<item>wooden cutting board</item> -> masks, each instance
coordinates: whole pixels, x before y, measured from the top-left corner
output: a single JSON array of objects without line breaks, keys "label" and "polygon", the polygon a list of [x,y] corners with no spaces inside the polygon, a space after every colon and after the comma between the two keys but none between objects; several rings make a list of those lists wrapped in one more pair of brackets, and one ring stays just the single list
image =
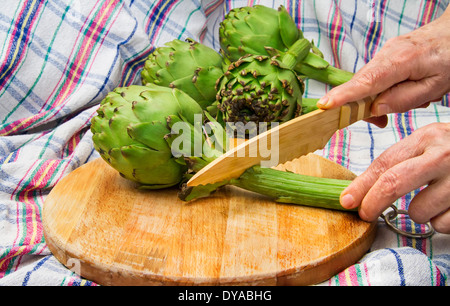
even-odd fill
[{"label": "wooden cutting board", "polygon": [[[80,167],[61,180],[52,190],[46,199],[43,210],[43,223],[46,242],[56,258],[73,271],[90,280],[102,285],[308,285],[324,281],[356,262],[367,252],[373,242],[376,232],[376,224],[363,222],[356,213],[342,212],[285,204],[278,204],[262,196],[230,186],[226,187],[210,197],[186,203],[178,200],[176,188],[154,191],[138,190],[133,183],[123,178],[102,160],[98,159]],[[311,154],[283,165],[291,171],[306,174],[347,179],[354,179],[354,174],[332,162],[315,155]]]}]

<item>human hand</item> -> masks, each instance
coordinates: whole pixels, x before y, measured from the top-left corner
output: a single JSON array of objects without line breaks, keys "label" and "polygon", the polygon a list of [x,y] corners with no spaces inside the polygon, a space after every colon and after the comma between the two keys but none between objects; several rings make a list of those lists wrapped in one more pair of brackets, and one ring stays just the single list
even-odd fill
[{"label": "human hand", "polygon": [[387,122],[386,114],[404,112],[414,108],[425,107],[431,102],[441,100],[443,96],[450,91],[450,30],[450,6],[441,17],[430,23],[410,33],[388,40],[371,61],[357,72],[351,80],[330,90],[317,104],[319,108],[327,109],[337,107],[349,102],[358,100],[370,96],[378,95],[372,105],[371,112],[374,117],[366,120],[380,127],[386,126]]},{"label": "human hand", "polygon": [[359,207],[359,214],[362,219],[368,221],[376,220],[384,210],[388,208],[395,200],[412,191],[423,186],[428,185],[414,197],[410,203],[408,213],[412,220],[418,223],[425,223],[429,221],[436,231],[444,233],[450,233],[450,123],[434,123],[421,128],[383,152],[369,167],[366,171],[355,179],[341,194],[341,205],[348,209]]}]

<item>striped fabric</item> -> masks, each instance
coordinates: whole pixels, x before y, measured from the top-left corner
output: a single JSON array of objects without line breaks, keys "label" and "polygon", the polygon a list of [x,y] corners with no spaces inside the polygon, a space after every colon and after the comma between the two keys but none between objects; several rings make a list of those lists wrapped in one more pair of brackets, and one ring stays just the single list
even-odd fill
[{"label": "striped fabric", "polygon": [[[101,99],[115,87],[139,83],[141,70],[145,60],[154,48],[174,39],[194,38],[218,50],[218,27],[226,12],[235,7],[260,4],[276,8],[281,4],[285,6],[307,38],[312,39],[332,65],[355,72],[371,59],[387,39],[413,30],[439,17],[448,5],[449,0],[345,0],[254,1],[192,0],[95,0],[91,1],[71,0],[3,0],[0,17],[0,285],[45,285],[92,286],[97,284],[81,278],[60,264],[48,249],[43,236],[41,214],[46,196],[60,179],[83,164],[99,157],[92,144],[89,123]],[[380,218],[378,235],[370,251],[359,262],[319,285],[330,286],[357,285],[448,285],[450,272],[450,236],[439,234],[424,240],[407,238],[391,232]],[[440,101],[427,108],[389,116],[389,125],[383,130],[362,121],[336,133],[324,149],[316,152],[360,175],[383,150],[430,122],[450,122],[449,96]],[[326,85],[313,81],[307,81],[305,96],[320,97],[330,88]],[[426,229],[405,217],[396,221],[399,228],[420,233]],[[399,209],[406,209],[417,190],[394,202]]]}]

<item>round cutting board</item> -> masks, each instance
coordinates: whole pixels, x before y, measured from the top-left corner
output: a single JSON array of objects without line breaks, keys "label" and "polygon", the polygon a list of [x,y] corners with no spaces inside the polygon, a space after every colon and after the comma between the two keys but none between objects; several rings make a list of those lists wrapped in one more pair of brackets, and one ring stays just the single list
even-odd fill
[{"label": "round cutting board", "polygon": [[[57,259],[73,271],[90,280],[102,285],[308,285],[324,281],[353,264],[365,254],[370,247],[376,234],[376,224],[363,222],[356,213],[344,212],[286,204],[276,203],[260,195],[230,186],[225,187],[209,197],[186,203],[178,199],[176,188],[153,191],[137,189],[135,184],[123,178],[100,158],[80,167],[61,180],[52,190],[46,199],[43,210],[43,222],[45,238],[49,248]],[[347,179],[355,178],[351,172],[326,159],[312,154],[278,167],[305,174]]]}]

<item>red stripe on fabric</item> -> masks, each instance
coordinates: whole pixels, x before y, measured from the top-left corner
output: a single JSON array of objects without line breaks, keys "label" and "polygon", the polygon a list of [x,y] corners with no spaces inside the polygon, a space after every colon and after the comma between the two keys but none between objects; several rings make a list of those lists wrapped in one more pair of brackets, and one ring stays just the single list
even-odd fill
[{"label": "red stripe on fabric", "polygon": [[[67,73],[67,71],[70,66],[70,60],[73,56],[75,49],[76,48],[72,48],[71,52],[65,65],[64,71],[62,73],[60,78],[52,92],[48,97],[48,98],[42,107],[41,106],[40,113],[44,107],[48,104],[50,100],[54,95],[55,91],[59,88],[59,85],[62,81],[64,77]],[[79,32],[75,41],[77,42],[83,32],[82,29],[84,29],[86,25],[98,4],[98,2],[101,0],[97,0],[96,4],[93,7],[88,16],[85,20]]]},{"label": "red stripe on fabric", "polygon": [[51,159],[53,160],[47,160],[43,163],[38,171],[34,175],[31,180],[29,184],[19,192],[18,197],[18,201],[27,201],[26,197],[28,192],[38,189],[41,189],[46,187],[49,180],[58,166],[60,161]]},{"label": "red stripe on fabric", "polygon": [[329,143],[328,159],[329,159],[333,161],[335,160],[334,148],[336,145],[336,139],[337,137],[335,133],[330,140]]},{"label": "red stripe on fabric", "polygon": [[425,15],[422,21],[422,25],[426,24],[432,21],[433,14],[436,4],[436,2],[434,1],[428,1],[425,10]]},{"label": "red stripe on fabric", "polygon": [[222,0],[217,0],[217,1],[209,6],[205,11],[205,16],[207,17],[219,7],[223,2]]},{"label": "red stripe on fabric", "polygon": [[[30,182],[18,195],[18,201],[22,202],[25,206],[26,216],[25,220],[26,224],[26,232],[23,243],[24,245],[35,244],[40,241],[42,241],[43,236],[43,232],[39,205],[36,202],[33,194],[35,190],[42,189],[46,187],[58,164],[58,162],[54,160],[48,160],[43,163],[38,171],[35,173]],[[21,253],[22,255],[27,253]]]},{"label": "red stripe on fabric", "polygon": [[[14,29],[11,35],[6,54],[10,54],[11,52],[12,47],[16,45],[17,43],[15,39],[15,38],[17,31],[19,28],[18,24],[19,20],[21,20],[20,16],[24,14],[23,13],[25,9],[27,6],[27,2],[24,2],[24,4],[18,16],[20,17],[16,18],[16,20],[17,20],[14,26]],[[0,71],[3,71],[4,68],[7,63],[7,61],[5,61],[0,67]]]},{"label": "red stripe on fabric", "polygon": [[[161,0],[159,0],[152,11],[145,26],[145,29],[148,29],[152,21],[156,22],[159,20],[164,20],[167,16],[171,9],[177,1],[174,1],[164,8],[164,12],[162,16],[158,17],[155,21],[155,17],[154,17],[156,13],[165,1]],[[163,27],[160,26],[156,27],[155,32],[156,33],[152,34],[151,41],[152,46],[158,37],[159,30]]]},{"label": "red stripe on fabric", "polygon": [[[87,69],[82,68],[80,69],[78,74],[79,76],[74,84],[71,89],[69,94],[67,95],[73,94],[74,91],[76,86],[81,86],[85,83],[86,79],[85,77],[82,82],[78,84],[78,82],[81,77],[81,72],[83,72],[87,74],[88,75],[92,69],[92,67],[100,51],[100,48],[97,48],[97,50],[94,56],[93,56],[89,66]],[[111,29],[111,27],[109,27],[105,33],[99,45],[103,45],[104,41],[108,35]],[[113,25],[119,16],[121,11],[123,7],[123,5],[122,5],[119,10],[110,26],[112,26]],[[99,32],[97,32],[95,37],[91,40],[91,42],[95,42],[98,38]],[[114,5],[112,5],[106,16],[110,16],[109,15],[114,8]],[[108,19],[109,18],[105,18],[103,23],[101,27],[99,28],[103,28],[104,25]],[[93,48],[92,47],[85,53],[91,53]],[[84,60],[83,65],[83,67],[86,62],[89,57],[88,57]],[[58,112],[55,112],[52,117],[59,113],[59,109]],[[62,104],[65,105],[66,103]]]},{"label": "red stripe on fabric", "polygon": [[345,275],[345,269],[344,271],[338,274],[338,279],[339,285],[343,285],[347,284],[346,278]]},{"label": "red stripe on fabric", "polygon": [[[17,44],[16,35],[18,30],[22,28],[19,22],[24,21],[21,17],[24,13],[25,9],[29,6],[31,1],[26,1],[24,4],[19,14],[19,17],[16,18],[16,22],[7,48],[6,54],[10,54],[13,47],[19,48],[21,47]],[[4,70],[6,65],[11,65],[6,69],[10,69],[12,65],[12,70],[5,76],[3,78],[0,82],[3,84],[12,76],[14,75],[14,71],[20,66],[16,64],[14,66],[11,62],[5,61],[0,67],[0,73]],[[45,2],[43,1],[38,1],[38,8],[37,8],[33,18],[30,23],[29,27],[24,30],[28,30],[32,29],[35,22],[38,18],[40,12]],[[20,62],[24,57],[26,53],[25,50],[21,50],[18,62]],[[27,34],[23,43],[24,46],[27,46],[29,41],[30,37],[27,32]],[[30,11],[34,9],[30,7]]]},{"label": "red stripe on fabric", "polygon": [[[20,249],[20,248],[24,248],[23,246],[17,246],[11,248],[7,255],[0,259],[0,278],[4,276],[6,272],[6,270],[12,258],[14,258],[17,254]],[[12,244],[12,245],[16,245],[18,238],[19,240],[20,234],[20,227],[21,221],[20,223],[19,217],[21,214],[21,210],[19,206],[22,203],[18,202],[17,201],[16,207],[17,205],[16,214],[16,223],[17,227],[16,232],[16,236]],[[19,182],[16,186],[15,190],[14,191],[11,195],[10,199],[13,200],[14,196],[22,182],[28,175],[38,161],[35,161],[27,171],[24,176]],[[25,248],[26,248],[30,246],[25,246]]]},{"label": "red stripe on fabric", "polygon": [[364,57],[365,63],[369,61],[377,51],[382,35],[383,28],[383,24],[380,20],[382,20],[384,15],[387,3],[387,0],[382,0],[380,3],[380,14],[377,20],[376,12],[375,8],[376,2],[372,2],[373,20],[370,24],[365,41],[365,53]]},{"label": "red stripe on fabric", "polygon": [[340,165],[342,165],[343,161],[343,156],[344,138],[344,130],[339,130],[339,140],[337,149],[338,155],[337,161],[336,162]]},{"label": "red stripe on fabric", "polygon": [[6,273],[8,266],[13,258],[14,258],[20,255],[30,253],[32,249],[36,247],[35,243],[34,245],[28,245],[12,246],[7,255],[1,258],[0,259],[0,278],[4,277]]},{"label": "red stripe on fabric", "polygon": [[[74,67],[75,71],[70,70],[69,76],[74,80],[65,83],[57,96],[55,100],[55,105],[59,105],[67,97],[71,95],[77,85],[78,85],[87,62],[91,58],[89,56],[96,45],[96,42],[108,19],[110,13],[115,9],[114,5],[111,5],[111,2],[103,2],[103,4],[87,32],[87,33],[91,35],[86,36],[81,45],[80,50],[83,50],[80,57],[77,56],[71,68]],[[118,1],[114,1],[116,5]]]},{"label": "red stripe on fabric", "polygon": [[369,273],[368,268],[366,263],[363,263],[362,266],[364,267],[365,279],[367,283],[367,286],[371,286],[371,283],[369,277]]},{"label": "red stripe on fabric", "polygon": [[[419,14],[416,22],[416,26],[420,27],[432,21],[433,13],[435,8],[437,4],[436,1],[432,0],[428,0],[430,1],[426,1],[425,6],[423,9],[423,14]],[[422,2],[420,7],[423,7],[423,2]]]},{"label": "red stripe on fabric", "polygon": [[338,47],[341,40],[340,36],[343,30],[343,26],[342,17],[340,13],[339,6],[335,4],[334,9],[334,14],[332,22],[331,20],[330,33],[330,37],[331,47],[333,55],[334,61],[334,66],[338,68],[340,68],[340,62],[338,54]]},{"label": "red stripe on fabric", "polygon": [[30,117],[23,119],[17,120],[7,125],[2,129],[0,131],[0,136],[6,136],[25,129],[30,126],[34,123],[39,120],[46,115],[47,112],[42,112],[44,113],[39,113]]}]

